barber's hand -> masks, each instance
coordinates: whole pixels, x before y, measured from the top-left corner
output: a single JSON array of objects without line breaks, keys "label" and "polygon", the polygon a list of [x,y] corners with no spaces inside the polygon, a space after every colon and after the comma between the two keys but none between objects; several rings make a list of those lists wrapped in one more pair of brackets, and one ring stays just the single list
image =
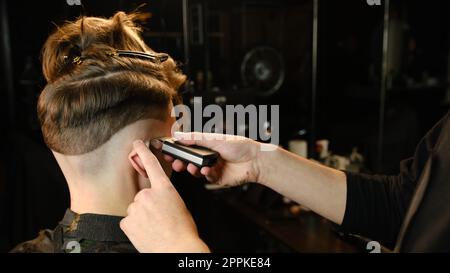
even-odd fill
[{"label": "barber's hand", "polygon": [[199,237],[196,226],[192,218],[183,201],[167,176],[156,157],[152,154],[149,148],[141,141],[137,141],[133,144],[134,149],[129,158],[134,168],[142,175],[146,176],[150,180],[151,188],[142,190],[137,194],[133,203],[128,207],[127,216],[120,223],[121,228],[139,252],[209,252],[208,248]]},{"label": "barber's hand", "polygon": [[188,145],[197,145],[212,149],[220,154],[220,158],[214,166],[199,168],[192,164],[187,164],[179,160],[175,160],[169,156],[165,155],[164,157],[167,161],[172,162],[172,168],[178,172],[186,170],[196,177],[205,176],[208,181],[214,183],[224,186],[237,186],[244,183],[251,182],[260,182],[261,169],[260,165],[261,147],[262,144],[250,139],[244,137],[238,136],[194,132],[188,133],[175,132],[174,137],[181,143]]}]

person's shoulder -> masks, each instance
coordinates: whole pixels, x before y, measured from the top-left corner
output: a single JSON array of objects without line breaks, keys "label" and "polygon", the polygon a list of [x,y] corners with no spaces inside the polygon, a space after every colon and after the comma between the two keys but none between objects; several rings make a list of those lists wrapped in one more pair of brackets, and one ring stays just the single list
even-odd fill
[{"label": "person's shoulder", "polygon": [[10,253],[54,253],[55,251],[54,241],[53,236],[53,230],[49,230],[45,229],[47,230],[41,230],[36,238],[32,240],[24,242],[19,244],[10,251]]}]

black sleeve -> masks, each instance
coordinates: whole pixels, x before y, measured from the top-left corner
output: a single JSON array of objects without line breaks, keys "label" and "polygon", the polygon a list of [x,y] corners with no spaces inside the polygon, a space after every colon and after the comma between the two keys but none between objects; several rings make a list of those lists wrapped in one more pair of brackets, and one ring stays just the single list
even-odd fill
[{"label": "black sleeve", "polygon": [[[389,176],[375,176],[351,173],[346,173],[347,177],[347,201],[345,214],[341,229],[346,232],[361,235],[378,241],[388,247],[392,247],[395,243],[403,219],[414,191],[414,182],[410,180],[407,175]],[[410,164],[411,159],[404,162],[405,165]]]},{"label": "black sleeve", "polygon": [[344,232],[361,235],[368,238],[378,241],[388,247],[393,247],[397,238],[401,225],[414,193],[418,178],[421,173],[426,161],[436,142],[441,132],[442,125],[447,121],[448,115],[435,125],[421,141],[417,147],[413,158],[402,161],[400,167],[400,174],[393,176],[367,175],[347,172],[347,199],[345,214],[341,228]]}]

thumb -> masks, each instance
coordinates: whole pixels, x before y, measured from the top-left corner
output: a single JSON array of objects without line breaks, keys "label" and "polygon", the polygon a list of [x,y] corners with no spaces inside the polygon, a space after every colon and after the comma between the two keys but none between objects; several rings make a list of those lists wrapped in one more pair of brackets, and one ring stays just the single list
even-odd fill
[{"label": "thumb", "polygon": [[152,188],[161,186],[163,184],[171,183],[169,179],[160,164],[158,160],[148,147],[140,140],[138,140],[133,143],[134,151],[130,155],[130,160],[132,163],[134,168],[142,175],[150,180]]}]

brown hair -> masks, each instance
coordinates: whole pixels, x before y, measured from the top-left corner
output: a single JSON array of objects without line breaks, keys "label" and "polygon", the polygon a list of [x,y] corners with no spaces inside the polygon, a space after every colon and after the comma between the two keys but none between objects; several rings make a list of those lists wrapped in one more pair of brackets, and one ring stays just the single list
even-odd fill
[{"label": "brown hair", "polygon": [[[177,91],[185,81],[185,77],[180,71],[172,58],[160,63],[138,58],[110,55],[116,50],[125,50],[154,53],[143,41],[140,34],[141,31],[134,22],[142,17],[143,14],[119,12],[109,19],[94,17],[82,17],[75,21],[66,23],[49,36],[43,48],[42,57],[43,73],[48,83],[39,97],[37,109],[44,139],[50,149],[60,153],[74,155],[90,152],[109,140],[112,135],[127,125],[144,118],[154,118],[162,120],[167,119],[169,103],[178,99]],[[78,56],[82,61],[76,62]]]}]

